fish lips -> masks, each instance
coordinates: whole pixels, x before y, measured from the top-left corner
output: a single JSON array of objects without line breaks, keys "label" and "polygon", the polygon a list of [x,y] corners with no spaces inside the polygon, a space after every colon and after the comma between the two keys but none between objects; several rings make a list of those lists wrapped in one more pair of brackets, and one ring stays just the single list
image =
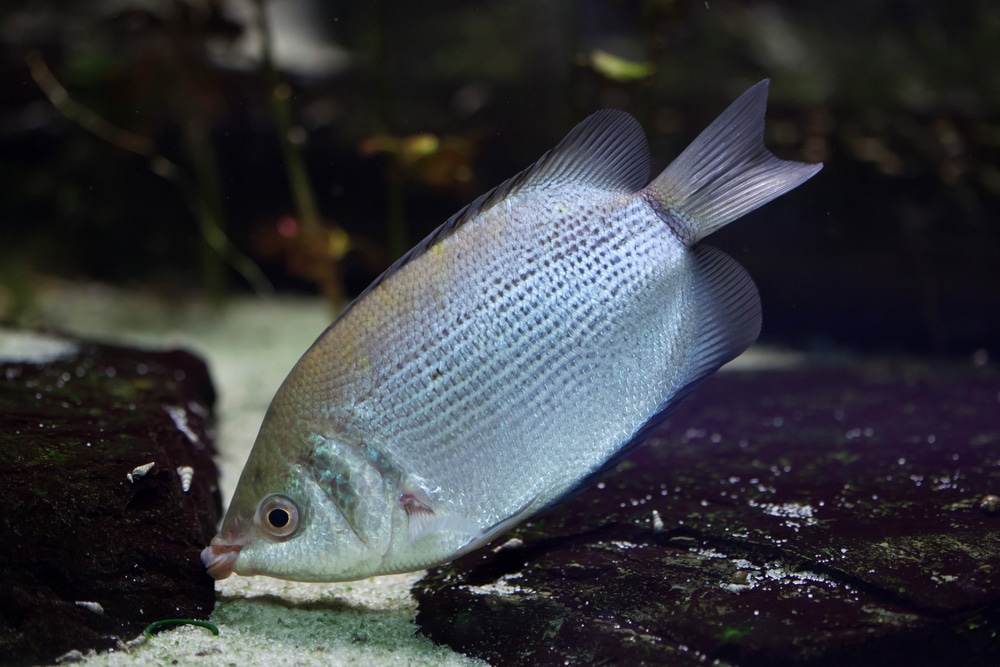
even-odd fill
[{"label": "fish lips", "polygon": [[202,550],[200,557],[210,576],[217,580],[225,579],[234,573],[236,564],[243,547],[250,542],[251,535],[245,522],[238,515],[232,523],[228,521],[224,522],[223,528],[212,540],[209,546]]},{"label": "fish lips", "polygon": [[235,572],[236,564],[243,548],[252,541],[253,533],[251,525],[238,515],[233,517],[227,515],[219,532],[212,539],[209,546],[203,549],[200,555],[201,560],[209,575],[217,580],[226,579]]},{"label": "fish lips", "polygon": [[216,536],[212,541],[211,545],[202,550],[201,559],[209,575],[217,580],[225,579],[233,574],[235,565],[243,546],[239,544],[227,544],[221,540],[221,536]]}]

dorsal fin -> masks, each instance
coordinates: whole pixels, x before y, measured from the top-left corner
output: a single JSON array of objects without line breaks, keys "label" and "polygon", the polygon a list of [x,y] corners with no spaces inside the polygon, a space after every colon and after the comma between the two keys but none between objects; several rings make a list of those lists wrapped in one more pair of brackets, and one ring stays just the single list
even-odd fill
[{"label": "dorsal fin", "polygon": [[642,189],[649,182],[649,151],[644,132],[638,122],[627,113],[619,110],[607,109],[596,112],[580,123],[553,149],[545,154],[530,167],[497,188],[484,210],[491,204],[519,192],[539,188],[557,189],[564,186],[587,187],[614,192],[631,193]]},{"label": "dorsal fin", "polygon": [[627,113],[619,110],[608,109],[596,112],[574,127],[555,148],[547,152],[528,168],[497,186],[454,215],[418,246],[426,248],[461,227],[464,223],[488,210],[509,197],[534,190],[556,190],[566,187],[585,187],[612,192],[631,193],[642,189],[649,181],[649,151],[644,132],[638,122]]},{"label": "dorsal fin", "polygon": [[408,263],[426,252],[429,248],[455,232],[463,225],[509,197],[534,190],[547,189],[556,190],[567,187],[585,187],[611,192],[630,193],[642,189],[649,181],[649,151],[644,131],[635,119],[624,111],[607,109],[596,112],[577,125],[555,148],[547,152],[531,166],[482,195],[456,213],[396,261],[374,281],[341,313],[341,318],[356,303]]}]

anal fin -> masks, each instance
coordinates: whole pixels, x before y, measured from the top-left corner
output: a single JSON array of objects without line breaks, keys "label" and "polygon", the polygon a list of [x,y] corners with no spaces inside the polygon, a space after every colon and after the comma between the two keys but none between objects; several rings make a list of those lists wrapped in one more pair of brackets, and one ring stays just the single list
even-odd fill
[{"label": "anal fin", "polygon": [[759,296],[753,281],[740,264],[723,252],[710,246],[701,245],[694,249],[695,299],[700,330],[691,351],[687,370],[689,382],[695,382],[713,373],[724,364],[738,356],[756,340],[761,328],[761,309]]},{"label": "anal fin", "polygon": [[457,558],[477,549],[536,513],[536,511],[533,507],[537,497],[536,496],[519,510],[484,530],[480,531],[479,535],[473,538],[459,549],[453,558]]}]

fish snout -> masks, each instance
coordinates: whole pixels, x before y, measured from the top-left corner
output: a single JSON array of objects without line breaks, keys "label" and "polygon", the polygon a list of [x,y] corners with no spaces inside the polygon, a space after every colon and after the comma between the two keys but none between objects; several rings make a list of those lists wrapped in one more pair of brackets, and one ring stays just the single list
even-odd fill
[{"label": "fish snout", "polygon": [[201,559],[209,575],[217,580],[225,579],[233,573],[235,564],[242,548],[242,544],[226,544],[221,540],[221,536],[217,535],[212,541],[211,545],[202,550]]}]

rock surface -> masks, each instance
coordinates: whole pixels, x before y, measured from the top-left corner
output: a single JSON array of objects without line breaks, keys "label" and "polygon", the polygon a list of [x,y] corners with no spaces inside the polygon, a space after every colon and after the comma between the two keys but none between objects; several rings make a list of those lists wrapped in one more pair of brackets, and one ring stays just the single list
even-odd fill
[{"label": "rock surface", "polygon": [[[197,556],[213,533],[221,511],[209,424],[214,393],[205,364],[184,351],[153,352],[74,341],[0,328],[0,501],[3,538],[0,542],[0,664],[49,663],[71,650],[116,649],[153,621],[175,617],[206,618],[214,606],[214,587]],[[184,493],[178,467],[193,468],[189,491]],[[144,475],[135,468],[155,463]]]},{"label": "rock surface", "polygon": [[868,665],[895,664],[922,665],[1000,665],[1000,512],[988,494],[1000,495],[1000,373],[995,369],[930,365],[865,363],[843,367],[728,373],[711,378],[604,481],[486,548],[433,571],[415,586],[421,630],[437,641],[500,665],[580,664]]}]

